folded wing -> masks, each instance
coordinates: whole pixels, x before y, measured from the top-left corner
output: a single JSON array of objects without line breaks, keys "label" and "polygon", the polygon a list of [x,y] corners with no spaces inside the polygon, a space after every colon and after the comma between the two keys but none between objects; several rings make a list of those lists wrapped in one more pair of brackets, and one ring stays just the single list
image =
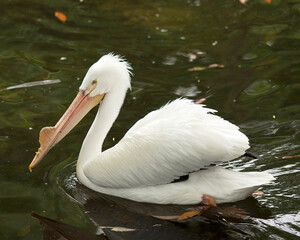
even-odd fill
[{"label": "folded wing", "polygon": [[183,175],[196,171],[213,163],[230,160],[238,157],[243,154],[249,146],[248,139],[244,134],[240,132],[237,126],[229,122],[214,114],[215,110],[207,108],[200,104],[195,104],[191,101],[186,99],[177,99],[161,108],[148,114],[140,120],[129,130],[121,141],[112,148],[110,148],[86,163],[83,167],[84,174],[95,184],[102,187],[111,188],[129,188],[149,186],[169,183]]}]

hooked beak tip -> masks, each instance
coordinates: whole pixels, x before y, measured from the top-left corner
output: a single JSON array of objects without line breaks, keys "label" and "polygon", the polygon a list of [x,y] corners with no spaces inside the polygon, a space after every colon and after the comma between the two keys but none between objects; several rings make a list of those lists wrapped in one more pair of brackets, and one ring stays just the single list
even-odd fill
[{"label": "hooked beak tip", "polygon": [[29,166],[29,171],[32,172],[32,169],[40,162],[43,157],[47,152],[43,151],[42,150],[42,155],[41,153],[41,149],[40,147],[38,151],[37,151],[35,156],[31,162]]},{"label": "hooked beak tip", "polygon": [[29,166],[29,170],[31,173],[33,168],[39,163],[52,147],[58,143],[63,137],[67,135],[87,113],[103,99],[104,95],[97,95],[93,97],[90,97],[89,94],[81,90],[77,95],[70,106],[54,127],[44,127],[40,132],[39,140],[40,144],[40,147],[36,153],[36,154]]}]

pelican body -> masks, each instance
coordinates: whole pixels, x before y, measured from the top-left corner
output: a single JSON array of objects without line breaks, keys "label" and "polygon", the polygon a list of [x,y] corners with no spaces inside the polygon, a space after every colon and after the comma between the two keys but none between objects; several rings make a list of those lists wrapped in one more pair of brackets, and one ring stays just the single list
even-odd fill
[{"label": "pelican body", "polygon": [[[202,104],[194,104],[191,100],[180,98],[168,103],[160,109],[151,112],[134,124],[121,140],[113,147],[102,152],[102,144],[107,134],[118,115],[127,91],[130,87],[131,73],[131,67],[125,60],[117,55],[109,54],[102,57],[90,67],[79,89],[79,93],[65,113],[54,127],[44,127],[40,133],[40,147],[29,167],[30,170],[37,165],[50,149],[56,144],[94,107],[100,103],[96,117],[83,142],[77,162],[77,175],[80,182],[92,190],[137,201],[162,204],[196,204],[202,201],[203,194],[213,198],[218,203],[239,201],[249,196],[262,185],[268,183],[274,179],[272,175],[266,172],[239,172],[218,167],[208,167],[212,164],[231,160],[243,155],[249,147],[248,138],[241,132],[237,126],[214,114],[215,110],[207,108]],[[184,175],[188,175],[188,179],[184,181],[174,181]]]}]

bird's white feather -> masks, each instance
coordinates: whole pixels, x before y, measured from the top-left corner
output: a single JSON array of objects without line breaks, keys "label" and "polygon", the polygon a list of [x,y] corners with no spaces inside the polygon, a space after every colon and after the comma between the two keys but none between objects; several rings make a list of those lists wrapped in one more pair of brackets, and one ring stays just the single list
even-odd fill
[{"label": "bird's white feather", "polygon": [[121,197],[141,202],[145,202],[163,204],[196,204],[202,201],[203,195],[211,196],[216,202],[217,204],[222,203],[239,201],[244,199],[249,196],[263,184],[267,184],[274,180],[274,177],[270,174],[266,172],[239,172],[218,167],[213,167],[206,170],[202,170],[197,172],[191,173],[189,179],[185,181],[175,183],[141,187],[120,189],[116,188],[105,188],[87,181],[83,182],[89,187],[94,190],[107,194]]},{"label": "bird's white feather", "polygon": [[240,132],[238,127],[212,113],[216,111],[194,103],[186,99],[178,99],[151,113],[150,113],[140,120],[129,130],[121,141],[113,147],[96,156],[84,164],[83,171],[91,182],[101,187],[118,189],[119,188],[132,188],[157,185],[170,183],[175,179],[183,175],[196,171],[213,163],[230,160],[238,157],[243,154],[248,147],[249,149],[248,139],[244,134]]},{"label": "bird's white feather", "polygon": [[[232,171],[217,167],[208,168],[208,170],[198,170],[213,163],[230,160],[243,155],[249,146],[248,139],[235,125],[214,114],[216,111],[194,103],[190,100],[184,99],[178,99],[157,110],[150,113],[140,120],[129,130],[121,141],[112,148],[102,152],[102,144],[108,132],[119,113],[127,91],[130,86],[130,67],[126,61],[118,56],[110,54],[99,59],[89,70],[80,88],[84,92],[95,78],[99,82],[91,95],[105,94],[104,99],[101,103],[94,121],[83,143],[77,163],[77,176],[82,183],[93,190],[138,201],[165,204],[171,203],[176,204],[192,204],[201,202],[203,194],[209,195],[215,199],[217,203],[229,202],[241,200],[248,196],[261,185],[268,183],[274,179],[272,175],[265,172],[253,172],[249,173]],[[181,182],[172,183],[173,180],[189,173],[189,179]]]}]

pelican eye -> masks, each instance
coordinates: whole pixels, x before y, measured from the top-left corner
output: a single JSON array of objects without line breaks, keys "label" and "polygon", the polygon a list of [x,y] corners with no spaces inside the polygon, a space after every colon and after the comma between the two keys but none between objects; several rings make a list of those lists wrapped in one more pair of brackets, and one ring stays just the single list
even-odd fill
[{"label": "pelican eye", "polygon": [[93,85],[97,84],[97,80],[93,80],[91,84]]}]

